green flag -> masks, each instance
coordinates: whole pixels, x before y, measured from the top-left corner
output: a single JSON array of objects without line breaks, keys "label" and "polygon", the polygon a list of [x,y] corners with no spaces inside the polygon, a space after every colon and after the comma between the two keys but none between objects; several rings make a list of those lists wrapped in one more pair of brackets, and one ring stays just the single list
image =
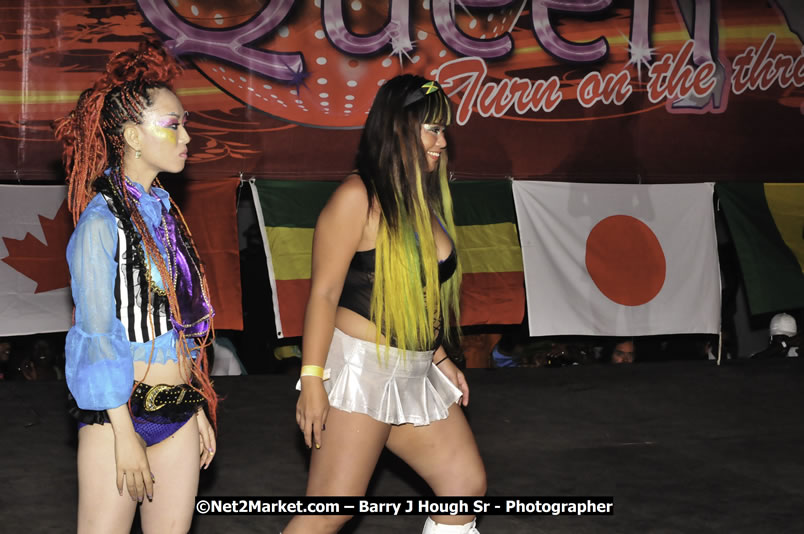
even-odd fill
[{"label": "green flag", "polygon": [[717,184],[716,190],[738,254],[751,312],[754,315],[799,309],[804,306],[804,184],[796,183],[783,184],[741,183]]}]

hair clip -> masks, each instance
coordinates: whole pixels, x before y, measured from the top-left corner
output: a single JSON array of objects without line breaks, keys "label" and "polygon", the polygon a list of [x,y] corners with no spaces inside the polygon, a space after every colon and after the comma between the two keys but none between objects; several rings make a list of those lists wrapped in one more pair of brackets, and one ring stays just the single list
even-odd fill
[{"label": "hair clip", "polygon": [[403,107],[407,107],[412,104],[422,99],[426,96],[441,90],[440,85],[435,81],[428,81],[420,87],[412,91],[407,95],[403,104]]}]

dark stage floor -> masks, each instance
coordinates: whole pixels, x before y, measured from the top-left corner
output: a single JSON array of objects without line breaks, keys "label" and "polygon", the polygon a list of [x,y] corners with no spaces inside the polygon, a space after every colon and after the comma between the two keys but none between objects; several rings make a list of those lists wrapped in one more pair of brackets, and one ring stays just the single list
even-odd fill
[{"label": "dark stage floor", "polygon": [[[614,516],[561,517],[537,516],[485,516],[479,524],[481,533],[668,533],[783,532],[794,530],[804,506],[804,426],[802,422],[804,361],[791,360],[730,363],[719,368],[710,362],[681,362],[633,365],[527,369],[470,370],[471,402],[468,414],[488,469],[489,495],[609,495],[615,498]],[[64,383],[0,383],[0,404],[3,409],[0,439],[1,452],[0,532],[74,532],[76,496],[75,455],[75,427],[63,412]],[[294,377],[285,375],[218,378],[218,389],[227,396],[220,415],[219,452],[209,472],[203,473],[201,495],[302,495],[306,478],[306,454],[294,421]],[[287,516],[196,516],[193,532],[228,534],[278,532]],[[369,492],[375,495],[418,495],[427,491],[407,467],[384,455]],[[423,517],[367,516],[353,522],[347,532],[395,534],[420,532]]]}]

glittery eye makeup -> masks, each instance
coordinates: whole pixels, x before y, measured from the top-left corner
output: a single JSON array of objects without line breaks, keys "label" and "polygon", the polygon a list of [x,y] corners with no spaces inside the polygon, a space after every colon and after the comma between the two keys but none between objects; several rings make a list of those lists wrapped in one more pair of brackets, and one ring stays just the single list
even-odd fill
[{"label": "glittery eye makeup", "polygon": [[156,121],[156,125],[165,128],[171,128],[175,129],[178,127],[179,121],[176,117],[167,117],[166,118]]},{"label": "glittery eye makeup", "polygon": [[[178,115],[169,115],[162,118],[157,119],[150,123],[149,128],[152,134],[159,138],[164,139],[176,145],[178,139],[177,134],[178,127],[180,123]],[[186,120],[186,113],[182,119],[182,125]]]},{"label": "glittery eye makeup", "polygon": [[446,131],[446,129],[444,126],[431,124],[424,124],[423,127],[426,131],[436,136],[437,136]]},{"label": "glittery eye makeup", "polygon": [[178,124],[180,123],[185,127],[189,119],[189,112],[185,111],[181,118],[180,122],[178,115],[172,114],[164,118],[157,121],[156,124],[161,127],[177,129]]}]

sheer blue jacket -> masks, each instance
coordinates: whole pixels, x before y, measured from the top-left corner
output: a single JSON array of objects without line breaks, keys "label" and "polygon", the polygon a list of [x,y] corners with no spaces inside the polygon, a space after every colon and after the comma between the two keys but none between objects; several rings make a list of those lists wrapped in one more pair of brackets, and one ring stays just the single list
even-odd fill
[{"label": "sheer blue jacket", "polygon": [[[67,246],[67,259],[71,276],[71,286],[75,309],[75,324],[67,333],[65,351],[66,363],[65,376],[70,391],[81,409],[90,410],[103,410],[117,407],[127,403],[134,382],[133,361],[148,361],[153,342],[138,343],[130,341],[125,328],[117,316],[117,306],[114,294],[115,282],[118,275],[117,249],[118,245],[118,221],[101,194],[97,194],[90,202],[80,218]],[[161,223],[163,206],[170,208],[169,194],[161,188],[151,187],[151,194],[145,194],[141,186],[137,184],[142,193],[138,208],[152,235]],[[173,329],[155,338],[152,364],[177,360],[177,335]],[[152,281],[160,288],[164,288],[161,276],[153,262],[150,267]],[[163,256],[165,251],[155,238]]]}]

